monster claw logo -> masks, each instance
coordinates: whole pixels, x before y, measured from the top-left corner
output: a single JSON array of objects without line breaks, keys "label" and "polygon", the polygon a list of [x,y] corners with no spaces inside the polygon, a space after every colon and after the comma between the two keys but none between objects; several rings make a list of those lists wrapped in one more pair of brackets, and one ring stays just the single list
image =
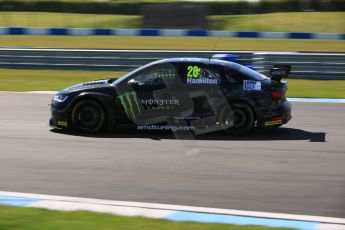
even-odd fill
[{"label": "monster claw logo", "polygon": [[141,114],[141,111],[142,113],[138,100],[139,102],[139,100],[135,91],[130,91],[128,92],[123,94],[119,96],[119,98],[123,107],[124,107],[125,112],[128,117],[129,118],[133,117],[133,119],[136,119],[136,114]]}]

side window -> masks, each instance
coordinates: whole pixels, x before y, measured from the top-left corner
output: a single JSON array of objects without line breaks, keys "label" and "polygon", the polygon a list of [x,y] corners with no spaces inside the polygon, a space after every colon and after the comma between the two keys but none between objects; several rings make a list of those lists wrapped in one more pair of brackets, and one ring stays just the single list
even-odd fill
[{"label": "side window", "polygon": [[244,81],[242,80],[246,80],[250,79],[249,77],[233,69],[232,69],[229,68],[224,70],[224,76],[227,82],[231,84],[232,83],[238,83]]},{"label": "side window", "polygon": [[140,72],[133,78],[140,85],[164,85],[164,81],[173,81],[178,75],[176,70],[174,66],[172,65],[157,65],[159,66],[154,66]]},{"label": "side window", "polygon": [[198,63],[191,63],[183,66],[183,79],[186,84],[191,85],[196,84],[200,85],[201,84],[219,84],[220,81],[220,77],[218,71],[210,67],[205,66]]}]

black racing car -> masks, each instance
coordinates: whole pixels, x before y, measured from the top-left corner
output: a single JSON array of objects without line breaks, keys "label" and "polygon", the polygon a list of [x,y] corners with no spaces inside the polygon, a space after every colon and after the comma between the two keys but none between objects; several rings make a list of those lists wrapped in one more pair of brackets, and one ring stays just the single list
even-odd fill
[{"label": "black racing car", "polygon": [[195,134],[223,130],[235,134],[239,134],[247,132],[255,126],[259,127],[270,126],[280,126],[288,122],[291,118],[291,106],[284,96],[287,89],[286,82],[282,82],[281,78],[288,75],[291,66],[276,66],[272,69],[270,78],[242,65],[232,62],[210,58],[172,58],[152,62],[129,73],[118,79],[113,78],[83,83],[67,88],[57,93],[52,99],[50,124],[52,127],[91,133],[106,129],[112,130],[118,127],[133,127],[139,130],[152,130],[191,131]]}]

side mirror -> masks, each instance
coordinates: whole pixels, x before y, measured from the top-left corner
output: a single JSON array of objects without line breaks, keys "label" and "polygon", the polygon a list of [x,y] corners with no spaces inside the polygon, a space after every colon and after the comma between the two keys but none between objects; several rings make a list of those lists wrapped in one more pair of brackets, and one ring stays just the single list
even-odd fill
[{"label": "side mirror", "polygon": [[136,86],[139,85],[139,82],[134,79],[132,79],[128,81],[128,84],[132,86]]}]

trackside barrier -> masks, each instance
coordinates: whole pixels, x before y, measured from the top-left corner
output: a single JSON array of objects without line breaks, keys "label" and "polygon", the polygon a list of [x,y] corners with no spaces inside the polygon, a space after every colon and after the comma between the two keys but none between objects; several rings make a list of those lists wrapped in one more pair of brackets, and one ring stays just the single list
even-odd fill
[{"label": "trackside barrier", "polygon": [[275,52],[257,52],[253,54],[253,62],[260,72],[267,74],[270,68],[275,64],[288,64],[292,66],[292,70],[288,78],[303,79],[309,79],[332,80],[345,80],[345,54],[325,53],[317,53]]},{"label": "trackside barrier", "polygon": [[209,58],[215,54],[234,54],[237,58],[237,62],[246,65],[252,65],[259,71],[265,74],[275,64],[288,64],[292,65],[292,70],[288,78],[307,79],[319,79],[338,80],[345,79],[345,53],[312,53],[290,52],[233,51],[192,51],[170,50],[111,50],[77,49],[38,49],[16,48],[0,48],[0,67],[5,68],[51,69],[63,69],[96,70],[127,71],[156,60],[165,58],[182,57],[190,57]]}]

